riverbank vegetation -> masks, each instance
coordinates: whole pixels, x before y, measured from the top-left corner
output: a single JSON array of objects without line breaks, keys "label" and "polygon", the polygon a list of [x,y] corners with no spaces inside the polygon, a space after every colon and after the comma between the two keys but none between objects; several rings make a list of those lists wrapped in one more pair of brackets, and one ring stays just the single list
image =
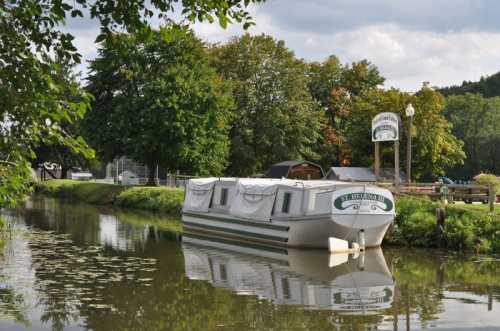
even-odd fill
[{"label": "riverbank vegetation", "polygon": [[[428,247],[467,251],[481,253],[500,253],[500,213],[489,213],[483,205],[446,205],[428,200],[403,196],[396,199],[396,209],[397,215],[392,233],[387,236],[384,244],[415,247]],[[184,193],[183,189],[179,188],[157,187],[127,187],[111,184],[92,183],[67,180],[54,180],[44,182],[37,185],[37,192],[47,196],[86,202],[91,204],[110,205],[118,207],[160,212],[176,217],[180,229],[179,217],[181,213]],[[436,221],[436,208],[444,208],[446,216],[444,226],[439,228]]]},{"label": "riverbank vegetation", "polygon": [[184,193],[183,189],[163,187],[128,187],[119,185],[111,184],[87,182],[82,182],[71,180],[52,180],[39,183],[36,186],[36,192],[43,195],[53,197],[100,205],[112,205],[124,208],[128,208],[152,211],[157,211],[175,216],[179,216],[181,211],[183,201]]},{"label": "riverbank vegetation", "polygon": [[139,209],[153,211],[157,211],[177,216],[181,214],[182,206],[184,198],[184,190],[180,188],[160,187],[133,187],[123,191],[118,196],[117,194],[114,204],[121,207]]},{"label": "riverbank vegetation", "polygon": [[126,189],[126,187],[120,185],[86,182],[81,182],[70,180],[50,180],[52,181],[47,181],[37,184],[36,188],[36,192],[49,196],[64,199],[76,200],[87,203],[105,205],[114,203],[118,195]]},{"label": "riverbank vegetation", "polygon": [[[455,250],[462,250],[480,253],[487,253],[500,252],[500,214],[487,212],[481,205],[458,205],[450,204],[446,205],[428,200],[411,197],[399,197],[396,202],[396,218],[393,232],[385,241],[390,244],[419,247],[428,247],[445,248]],[[444,226],[438,226],[436,219],[436,208],[443,208],[445,212],[445,219]]]}]

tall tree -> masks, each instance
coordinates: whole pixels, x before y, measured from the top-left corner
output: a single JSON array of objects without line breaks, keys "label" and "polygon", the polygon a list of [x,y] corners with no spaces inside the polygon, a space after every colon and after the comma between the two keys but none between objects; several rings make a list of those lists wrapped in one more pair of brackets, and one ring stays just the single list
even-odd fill
[{"label": "tall tree", "polygon": [[295,57],[282,41],[278,41],[267,35],[252,36],[248,35],[233,39],[228,43],[211,49],[213,64],[224,79],[231,81],[236,108],[233,124],[230,131],[231,143],[229,172],[234,175],[252,175],[263,171],[275,162],[289,159],[306,158],[318,158],[312,149],[319,136],[321,119],[321,115],[317,110],[317,105],[312,99],[307,87],[309,79],[306,73],[306,65]]},{"label": "tall tree", "polygon": [[456,136],[465,142],[464,147],[467,158],[463,167],[457,167],[451,170],[451,175],[460,179],[470,179],[481,172],[488,172],[496,174],[500,174],[500,129],[498,125],[500,122],[500,97],[486,98],[479,94],[467,93],[463,95],[452,95],[447,97],[446,102],[445,115],[453,125],[453,131]]},{"label": "tall tree", "polygon": [[84,121],[88,139],[104,159],[109,160],[116,156],[125,155],[149,166],[150,172],[149,184],[154,184],[153,170],[157,164],[169,170],[183,170],[193,174],[204,175],[220,175],[225,168],[228,145],[227,133],[232,101],[230,92],[226,85],[209,65],[208,58],[201,41],[188,28],[172,25],[149,34],[116,34],[112,39],[108,39],[99,51],[99,55],[91,64],[91,73],[89,77],[89,91],[96,97]]},{"label": "tall tree", "polygon": [[341,64],[337,57],[331,56],[323,62],[314,62],[309,64],[308,73],[310,78],[309,87],[310,92],[314,99],[319,103],[322,112],[324,112],[326,121],[322,125],[323,130],[321,138],[317,145],[317,150],[321,157],[320,161],[324,167],[329,167],[335,165],[347,165],[350,163],[349,158],[349,151],[345,136],[345,130],[348,116],[352,107],[352,98],[362,93],[375,88],[384,82],[384,78],[379,73],[377,68],[365,60],[353,63],[351,66]]},{"label": "tall tree", "polygon": [[[441,94],[426,86],[425,86],[413,96],[395,89],[385,90],[372,90],[355,98],[352,112],[348,119],[346,139],[352,154],[353,165],[362,166],[371,166],[373,162],[373,145],[371,141],[371,120],[379,112],[394,112],[399,114],[404,122],[400,134],[401,146],[405,146],[407,137],[406,133],[408,129],[405,119],[404,111],[408,103],[412,103],[416,109],[412,135],[413,160],[412,165],[412,174],[415,179],[429,178],[434,175],[443,175],[446,170],[462,163],[465,156],[463,149],[463,142],[455,137],[452,132],[452,125],[444,116],[443,112],[445,99]],[[382,156],[385,164],[393,164],[393,149],[392,144],[387,147],[384,143]],[[405,148],[401,148],[401,154],[403,161],[406,156]]]},{"label": "tall tree", "polygon": [[96,41],[101,41],[110,36],[112,31],[137,31],[142,30],[149,25],[149,19],[155,15],[161,19],[167,18],[176,7],[190,21],[218,21],[223,27],[233,21],[242,22],[246,28],[253,23],[246,9],[249,4],[263,2],[259,0],[156,0],[152,1],[78,0],[74,2],[55,0],[12,0],[0,2],[0,120],[2,120],[0,150],[0,207],[19,201],[27,192],[30,175],[29,160],[34,157],[32,147],[44,140],[57,140],[78,153],[86,153],[90,151],[86,145],[63,132],[60,123],[73,121],[82,117],[88,104],[88,98],[83,98],[78,102],[68,102],[60,92],[64,88],[52,79],[54,68],[53,60],[54,56],[77,63],[81,57],[73,43],[74,37],[61,29],[70,14],[73,18],[84,17],[84,12],[88,12],[91,19],[98,19],[102,30]]},{"label": "tall tree", "polygon": [[[88,161],[94,158],[94,151],[86,148],[83,150],[70,148],[66,143],[49,136],[39,143],[32,147],[36,156],[31,162],[34,167],[38,167],[40,164],[49,163],[54,163],[60,166],[61,170],[60,174],[60,178],[67,178],[69,170],[76,167],[81,167],[87,165]],[[54,70],[53,79],[55,84],[60,85],[61,98],[64,98],[64,102],[69,103],[83,103],[82,97],[86,95],[80,84],[80,79],[79,75],[74,73],[71,65],[66,61],[56,60],[53,66]],[[57,125],[58,129],[66,135],[78,142],[83,146],[87,145],[81,136],[80,131],[80,124],[81,118],[77,118],[73,121],[60,121]]]}]

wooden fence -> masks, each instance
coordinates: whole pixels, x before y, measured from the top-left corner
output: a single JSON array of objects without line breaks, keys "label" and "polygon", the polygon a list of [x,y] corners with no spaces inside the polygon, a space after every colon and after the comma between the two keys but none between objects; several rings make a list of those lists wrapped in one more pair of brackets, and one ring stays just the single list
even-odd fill
[{"label": "wooden fence", "polygon": [[379,183],[379,185],[386,186],[396,195],[426,196],[433,200],[445,200],[450,203],[458,201],[462,201],[466,203],[479,202],[490,205],[490,210],[494,211],[494,204],[497,200],[497,196],[495,191],[491,185],[461,184],[426,183],[406,183],[396,186],[392,184],[383,183]]}]

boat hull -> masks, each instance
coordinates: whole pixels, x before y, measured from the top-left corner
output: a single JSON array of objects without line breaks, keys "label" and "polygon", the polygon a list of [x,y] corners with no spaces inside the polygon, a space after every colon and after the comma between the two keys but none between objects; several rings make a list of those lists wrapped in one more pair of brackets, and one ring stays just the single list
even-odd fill
[{"label": "boat hull", "polygon": [[350,242],[358,241],[358,233],[362,228],[365,233],[365,242],[367,247],[375,247],[380,246],[385,234],[393,219],[393,215],[328,215],[289,219],[278,219],[265,222],[239,219],[226,215],[211,213],[184,213],[182,217],[184,232],[189,233],[200,233],[211,236],[222,237],[275,246],[288,247],[319,248],[328,247],[328,237],[334,237],[344,239]]}]

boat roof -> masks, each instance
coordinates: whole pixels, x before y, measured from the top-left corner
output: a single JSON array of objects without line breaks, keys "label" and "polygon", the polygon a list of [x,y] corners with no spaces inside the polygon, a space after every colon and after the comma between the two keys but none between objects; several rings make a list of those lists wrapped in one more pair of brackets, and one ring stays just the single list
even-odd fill
[{"label": "boat roof", "polygon": [[283,178],[279,179],[275,178],[247,178],[225,177],[211,177],[209,178],[192,179],[195,181],[200,180],[206,183],[206,182],[215,181],[219,181],[228,183],[235,182],[235,183],[239,181],[248,184],[256,183],[254,184],[259,185],[276,185],[292,187],[301,187],[312,188],[329,186],[342,185],[352,185],[353,183],[346,182],[342,181],[332,180],[309,180],[289,179]]}]

